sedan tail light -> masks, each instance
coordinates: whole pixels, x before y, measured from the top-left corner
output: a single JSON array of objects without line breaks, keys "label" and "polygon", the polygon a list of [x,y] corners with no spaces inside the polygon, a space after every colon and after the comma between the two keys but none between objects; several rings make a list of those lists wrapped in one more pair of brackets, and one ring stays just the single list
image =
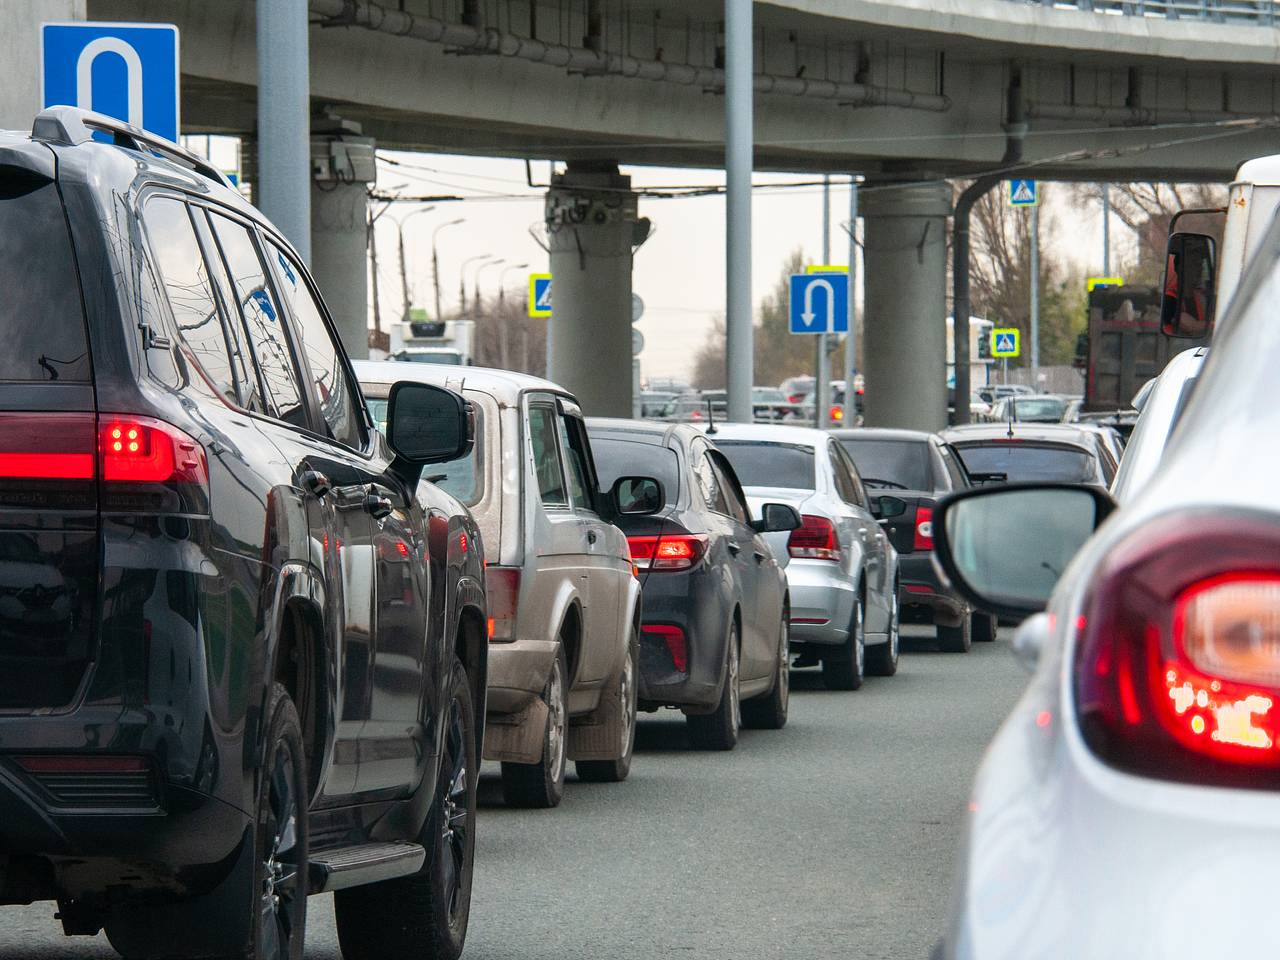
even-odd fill
[{"label": "sedan tail light", "polygon": [[659,536],[628,536],[628,542],[634,566],[639,570],[666,571],[678,571],[691,569],[698,563],[705,551],[707,540],[705,536],[686,534],[667,534]]},{"label": "sedan tail light", "polygon": [[1115,549],[1100,572],[1076,626],[1081,633],[1075,662],[1075,700],[1085,740],[1097,755],[1115,766],[1166,779],[1222,785],[1280,789],[1280,527],[1253,519],[1202,514],[1157,522]]},{"label": "sedan tail light", "polygon": [[511,642],[516,640],[516,622],[520,583],[520,569],[515,567],[486,566],[485,570],[488,613],[488,630],[489,640],[493,642]]},{"label": "sedan tail light", "polygon": [[932,533],[932,518],[933,510],[931,506],[918,505],[916,509],[914,530],[913,551],[932,551],[934,544]]},{"label": "sedan tail light", "polygon": [[790,557],[800,559],[818,559],[836,561],[841,560],[841,552],[834,524],[828,518],[814,515],[803,515],[801,526],[791,531],[787,546]]}]

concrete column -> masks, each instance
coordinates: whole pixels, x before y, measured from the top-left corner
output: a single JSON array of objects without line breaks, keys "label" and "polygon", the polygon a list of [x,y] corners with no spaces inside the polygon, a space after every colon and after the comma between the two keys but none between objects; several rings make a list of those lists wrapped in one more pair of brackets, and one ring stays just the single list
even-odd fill
[{"label": "concrete column", "polygon": [[257,205],[297,249],[306,263],[311,265],[308,157],[308,129],[310,110],[308,0],[273,0],[256,4],[259,165],[255,192]]},{"label": "concrete column", "polygon": [[637,194],[630,192],[630,178],[620,174],[614,161],[571,161],[566,171],[555,176],[547,196],[545,212],[549,238],[553,312],[548,340],[548,377],[575,393],[588,416],[630,417],[632,409],[632,261],[634,249],[648,237],[650,221],[638,217]]},{"label": "concrete column", "polygon": [[312,173],[310,189],[312,272],[327,303],[344,346],[352,358],[368,358],[371,332],[368,326],[368,214],[367,187],[375,178],[374,140],[358,136],[359,128],[354,124],[330,118],[314,131],[311,141]]},{"label": "concrete column", "polygon": [[951,208],[951,190],[945,182],[924,185],[863,187],[860,198],[864,225],[864,325],[865,425],[937,431],[946,426],[946,220]]}]

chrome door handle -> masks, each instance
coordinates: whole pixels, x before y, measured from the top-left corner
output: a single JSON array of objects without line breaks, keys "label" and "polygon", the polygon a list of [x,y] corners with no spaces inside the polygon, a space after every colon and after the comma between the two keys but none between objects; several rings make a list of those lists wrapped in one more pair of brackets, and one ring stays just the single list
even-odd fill
[{"label": "chrome door handle", "polygon": [[363,507],[370,515],[376,519],[382,519],[390,515],[393,509],[393,505],[390,499],[371,492],[363,499]]},{"label": "chrome door handle", "polygon": [[330,493],[332,488],[328,477],[319,471],[309,470],[302,473],[301,480],[302,486],[315,496],[322,499]]},{"label": "chrome door handle", "polygon": [[597,534],[595,530],[589,530],[587,534],[587,540],[589,544],[595,544],[597,541]]},{"label": "chrome door handle", "polygon": [[740,545],[734,542],[730,541],[727,545],[729,552],[735,556],[739,554],[741,549]]}]

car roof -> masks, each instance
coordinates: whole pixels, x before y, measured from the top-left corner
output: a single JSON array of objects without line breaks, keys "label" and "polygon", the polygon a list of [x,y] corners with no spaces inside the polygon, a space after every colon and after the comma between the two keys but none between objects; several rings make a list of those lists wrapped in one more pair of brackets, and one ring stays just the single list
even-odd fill
[{"label": "car roof", "polygon": [[590,417],[585,420],[591,434],[608,435],[616,438],[628,435],[636,439],[643,437],[656,443],[665,445],[670,443],[671,439],[678,437],[686,444],[696,436],[702,435],[702,431],[696,429],[688,424],[618,418]]},{"label": "car roof", "polygon": [[864,439],[925,442],[931,438],[939,437],[935,433],[898,428],[864,428],[850,428],[828,431],[830,435],[840,440],[855,440]]},{"label": "car roof", "polygon": [[522,393],[532,391],[545,391],[572,397],[563,387],[544,379],[516,372],[489,368],[393,361],[355,360],[353,366],[358,380],[363,384],[390,385],[398,381],[405,380],[441,386],[451,386],[461,383],[462,389],[478,390],[512,401]]},{"label": "car roof", "polygon": [[829,432],[813,428],[767,424],[716,423],[714,433],[707,434],[715,443],[724,440],[744,440],[813,446],[820,447],[831,437]]},{"label": "car roof", "polygon": [[949,428],[940,435],[951,444],[971,443],[1008,438],[1011,431],[1015,439],[1073,444],[1088,448],[1091,432],[1069,424],[1040,424],[1015,421],[1011,424],[1007,422],[962,425]]}]

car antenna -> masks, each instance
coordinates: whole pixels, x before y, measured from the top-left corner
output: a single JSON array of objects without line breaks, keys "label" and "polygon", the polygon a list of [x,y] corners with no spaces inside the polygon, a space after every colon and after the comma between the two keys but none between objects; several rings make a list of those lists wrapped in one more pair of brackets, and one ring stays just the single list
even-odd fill
[{"label": "car antenna", "polygon": [[715,425],[713,404],[710,398],[706,400],[708,416],[708,426],[705,433],[709,435],[714,435],[717,431]]},{"label": "car antenna", "polygon": [[1013,398],[1009,398],[1007,402],[1007,439],[1014,439],[1014,433],[1013,429],[1015,406],[1015,402]]}]

